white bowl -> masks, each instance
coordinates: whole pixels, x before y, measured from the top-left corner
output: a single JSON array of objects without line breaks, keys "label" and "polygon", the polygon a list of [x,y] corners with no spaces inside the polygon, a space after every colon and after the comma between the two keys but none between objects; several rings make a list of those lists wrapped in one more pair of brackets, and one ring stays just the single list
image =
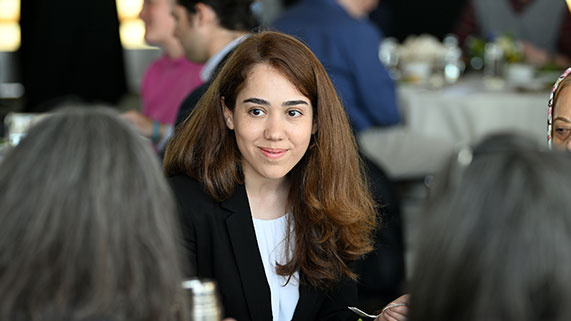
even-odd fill
[{"label": "white bowl", "polygon": [[508,82],[515,84],[522,84],[529,83],[533,81],[535,76],[535,67],[531,65],[519,63],[506,64],[505,77]]},{"label": "white bowl", "polygon": [[430,76],[432,71],[432,65],[427,62],[405,62],[401,67],[405,80],[416,82],[423,82],[427,80]]}]

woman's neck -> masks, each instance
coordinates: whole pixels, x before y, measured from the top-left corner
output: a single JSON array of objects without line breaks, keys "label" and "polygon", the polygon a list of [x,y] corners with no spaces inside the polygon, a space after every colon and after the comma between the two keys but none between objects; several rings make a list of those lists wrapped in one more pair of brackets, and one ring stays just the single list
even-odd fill
[{"label": "woman's neck", "polygon": [[278,180],[265,179],[256,177],[257,178],[252,178],[245,174],[245,184],[252,215],[255,219],[269,220],[278,218],[286,214],[286,210],[288,201],[289,187],[289,182],[285,177]]}]

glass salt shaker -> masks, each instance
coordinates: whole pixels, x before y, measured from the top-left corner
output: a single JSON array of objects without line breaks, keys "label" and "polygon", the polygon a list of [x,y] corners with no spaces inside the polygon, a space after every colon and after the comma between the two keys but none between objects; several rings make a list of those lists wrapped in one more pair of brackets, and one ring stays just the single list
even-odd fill
[{"label": "glass salt shaker", "polygon": [[189,291],[189,295],[191,300],[190,312],[192,321],[218,321],[222,320],[223,314],[223,309],[219,297],[216,284],[213,280],[200,278],[195,278],[184,281],[182,284],[183,288]]}]

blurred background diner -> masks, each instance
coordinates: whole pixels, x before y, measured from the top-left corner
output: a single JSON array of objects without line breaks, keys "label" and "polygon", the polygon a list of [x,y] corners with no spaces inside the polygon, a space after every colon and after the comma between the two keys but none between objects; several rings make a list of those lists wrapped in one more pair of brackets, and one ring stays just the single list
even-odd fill
[{"label": "blurred background diner", "polygon": [[554,145],[556,149],[571,151],[571,98],[569,90],[569,86],[571,83],[571,79],[568,74],[571,74],[571,66],[558,78],[554,85],[548,103],[547,134],[548,144],[551,149]]},{"label": "blurred background diner", "polygon": [[[247,27],[229,30],[245,35],[254,30],[253,25],[279,30],[300,37],[320,59],[331,77],[346,108],[363,157],[386,230],[378,230],[376,251],[356,268],[371,277],[362,282],[361,292],[372,312],[376,302],[387,302],[405,290],[415,254],[409,250],[411,232],[423,213],[431,182],[447,164],[451,154],[463,146],[473,146],[489,135],[498,132],[524,133],[536,143],[571,150],[571,113],[566,81],[561,80],[558,92],[553,85],[571,63],[571,13],[562,0],[279,0],[256,0],[247,5],[251,12],[237,18],[248,20]],[[210,47],[219,38],[203,34],[193,23],[174,37],[173,4],[189,19],[194,1],[140,0],[100,0],[96,2],[20,0],[0,0],[0,159],[23,139],[29,129],[63,103],[100,103],[117,110],[137,126],[147,142],[160,149],[176,128],[174,115],[180,112],[181,101],[198,87],[198,91],[182,112],[185,116],[207,88],[210,77],[198,78],[200,68],[212,55],[191,63],[187,60],[194,50]],[[388,256],[393,264],[385,264]]]},{"label": "blurred background diner", "polygon": [[134,108],[123,113],[123,117],[133,124],[146,137],[150,138],[156,149],[161,150],[164,146],[168,138],[167,132],[172,130],[179,107],[186,95],[201,84],[200,73],[202,65],[191,62],[186,59],[183,46],[174,35],[175,25],[175,19],[171,14],[171,4],[169,0],[145,0],[138,17],[145,23],[145,40],[147,44],[158,46],[164,51],[163,55],[151,63],[144,73],[140,90],[141,108]]}]

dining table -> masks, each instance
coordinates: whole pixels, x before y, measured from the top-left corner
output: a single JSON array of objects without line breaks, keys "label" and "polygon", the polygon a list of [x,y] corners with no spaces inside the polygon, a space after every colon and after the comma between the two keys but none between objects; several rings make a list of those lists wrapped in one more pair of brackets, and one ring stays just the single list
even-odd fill
[{"label": "dining table", "polygon": [[382,166],[389,176],[396,180],[416,178],[434,174],[444,167],[458,150],[464,147],[472,147],[488,135],[501,132],[516,132],[529,136],[541,145],[546,144],[546,134],[547,104],[550,93],[549,83],[551,79],[541,79],[525,84],[520,83],[514,84],[500,80],[495,83],[479,74],[464,75],[455,83],[450,85],[434,86],[426,84],[397,83],[397,95],[402,118],[401,124],[392,127],[371,129],[358,135],[361,151],[378,164]]}]

